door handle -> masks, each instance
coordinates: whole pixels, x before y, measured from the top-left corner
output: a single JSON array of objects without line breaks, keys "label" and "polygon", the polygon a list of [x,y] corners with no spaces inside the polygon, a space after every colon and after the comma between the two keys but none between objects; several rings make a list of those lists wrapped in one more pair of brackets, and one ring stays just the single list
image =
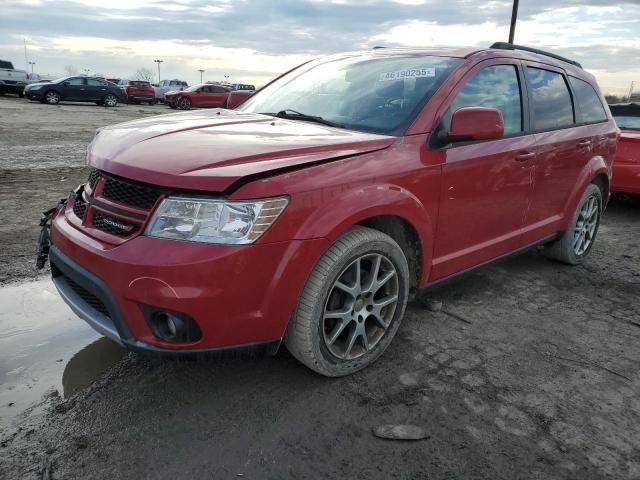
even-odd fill
[{"label": "door handle", "polygon": [[579,142],[578,142],[577,146],[582,148],[586,147],[590,147],[592,145],[592,141],[590,140],[584,140]]},{"label": "door handle", "polygon": [[536,156],[535,152],[521,152],[515,156],[515,159],[520,162],[525,162],[530,159]]}]

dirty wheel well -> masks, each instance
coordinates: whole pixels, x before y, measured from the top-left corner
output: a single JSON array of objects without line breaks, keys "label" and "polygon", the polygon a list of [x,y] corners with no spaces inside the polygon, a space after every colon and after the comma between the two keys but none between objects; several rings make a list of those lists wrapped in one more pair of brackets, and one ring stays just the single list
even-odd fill
[{"label": "dirty wheel well", "polygon": [[605,203],[609,197],[609,180],[605,174],[600,174],[593,179],[591,183],[597,185],[600,189],[602,193],[602,198],[604,199]]},{"label": "dirty wheel well", "polygon": [[421,260],[422,252],[419,237],[414,227],[408,222],[401,217],[393,216],[380,216],[370,218],[358,223],[360,225],[380,231],[388,235],[396,241],[403,251],[407,259],[410,271],[411,291],[415,292],[418,286],[421,270]]}]

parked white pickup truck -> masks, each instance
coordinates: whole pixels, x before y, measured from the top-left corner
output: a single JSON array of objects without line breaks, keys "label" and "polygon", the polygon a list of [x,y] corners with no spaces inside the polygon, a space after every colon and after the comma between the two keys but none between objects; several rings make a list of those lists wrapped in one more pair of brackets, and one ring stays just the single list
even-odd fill
[{"label": "parked white pickup truck", "polygon": [[155,97],[157,101],[161,101],[164,102],[165,98],[165,94],[170,91],[177,90],[182,90],[189,87],[188,82],[175,79],[171,80],[163,80],[158,84],[154,86]]},{"label": "parked white pickup truck", "polygon": [[10,93],[17,94],[21,97],[23,97],[23,91],[28,81],[28,75],[26,71],[14,69],[13,64],[8,61],[0,60],[0,94]]}]

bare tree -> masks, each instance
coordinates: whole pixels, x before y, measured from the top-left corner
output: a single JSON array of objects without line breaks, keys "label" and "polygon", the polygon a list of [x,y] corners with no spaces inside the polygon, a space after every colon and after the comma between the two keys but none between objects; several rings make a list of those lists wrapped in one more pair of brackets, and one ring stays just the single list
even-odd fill
[{"label": "bare tree", "polygon": [[145,81],[152,82],[154,77],[154,74],[152,70],[148,68],[139,68],[134,75],[135,79]]},{"label": "bare tree", "polygon": [[64,68],[65,73],[70,76],[77,75],[78,73],[78,69],[76,66],[70,65],[66,65]]}]

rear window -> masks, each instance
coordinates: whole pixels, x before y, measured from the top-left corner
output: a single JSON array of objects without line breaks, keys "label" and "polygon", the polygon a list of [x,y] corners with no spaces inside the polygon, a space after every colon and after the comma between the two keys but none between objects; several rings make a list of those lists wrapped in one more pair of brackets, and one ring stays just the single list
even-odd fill
[{"label": "rear window", "polygon": [[569,127],[575,123],[573,107],[571,95],[567,84],[562,74],[547,70],[531,67],[527,67],[527,74],[533,97],[533,106],[535,117],[534,129],[537,131],[545,131]]},{"label": "rear window", "polygon": [[593,87],[588,83],[582,80],[570,76],[569,79],[575,92],[582,117],[582,121],[585,123],[594,123],[606,121],[607,117],[606,113],[599,96]]},{"label": "rear window", "polygon": [[134,86],[149,87],[150,87],[150,83],[146,81],[132,81],[131,80],[130,85]]},{"label": "rear window", "polygon": [[14,69],[13,65],[12,63],[8,61],[4,61],[0,60],[0,68],[7,69]]}]

